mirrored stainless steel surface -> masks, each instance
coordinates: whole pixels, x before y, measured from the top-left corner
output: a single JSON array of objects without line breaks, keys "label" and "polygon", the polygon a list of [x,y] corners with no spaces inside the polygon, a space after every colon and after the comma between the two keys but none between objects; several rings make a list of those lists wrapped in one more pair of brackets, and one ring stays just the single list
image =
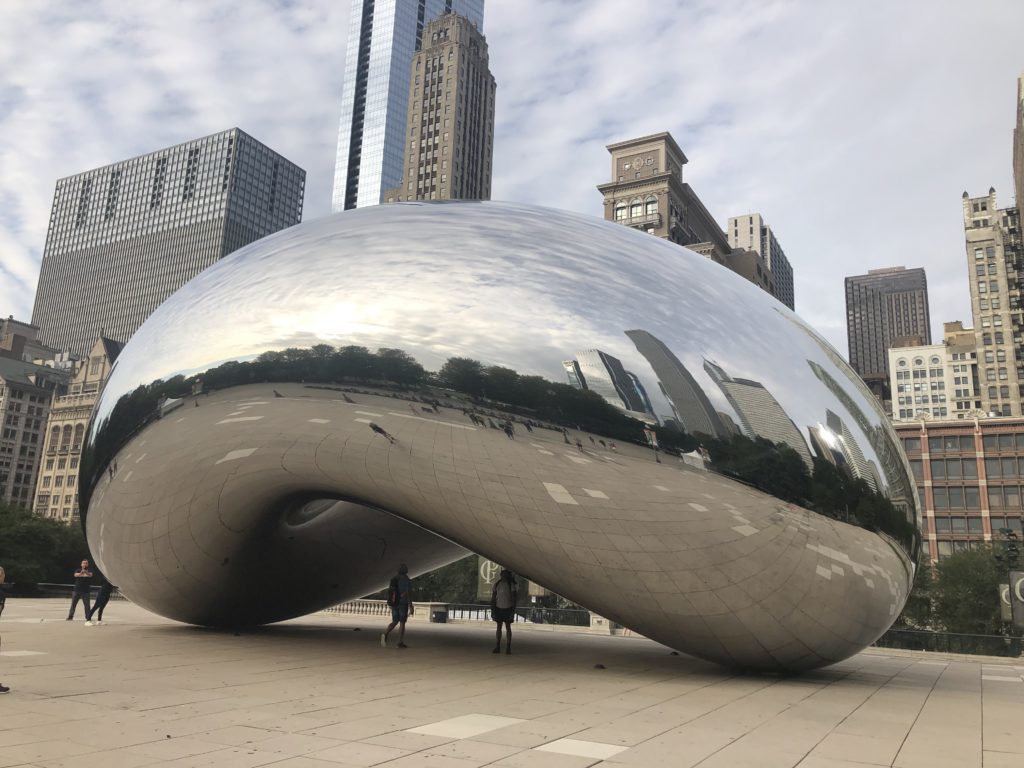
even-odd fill
[{"label": "mirrored stainless steel surface", "polygon": [[742,278],[688,250],[598,219],[524,205],[468,202],[390,205],[354,210],[294,227],[234,253],[187,284],[154,313],[122,352],[100,398],[83,457],[81,490],[87,536],[98,565],[130,598],[165,616],[193,623],[228,625],[282,620],[382,588],[400,560],[415,574],[475,551],[639,633],[688,653],[742,668],[801,670],[840,660],[866,647],[891,625],[908,597],[919,546],[915,489],[898,442],[877,403],[835,351],[795,314]]}]

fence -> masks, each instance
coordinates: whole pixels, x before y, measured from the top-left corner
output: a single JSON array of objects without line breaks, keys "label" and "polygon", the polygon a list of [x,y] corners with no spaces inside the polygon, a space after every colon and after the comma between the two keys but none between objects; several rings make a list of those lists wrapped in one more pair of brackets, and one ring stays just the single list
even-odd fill
[{"label": "fence", "polygon": [[[516,622],[584,627],[589,627],[591,622],[591,615],[589,611],[576,609],[564,609],[529,606],[516,608]],[[491,621],[490,609],[489,605],[469,604],[450,604],[448,608],[449,620]]]},{"label": "fence", "polygon": [[[66,584],[42,583],[37,583],[32,593],[26,596],[49,598],[71,598],[74,589],[74,585]],[[119,589],[115,588],[111,595],[110,599],[115,600],[128,600],[121,593]],[[99,591],[100,586],[91,586],[91,596],[95,597]]]},{"label": "fence", "polygon": [[1022,650],[1022,638],[1018,637],[950,633],[902,629],[891,629],[875,642],[875,647],[924,651],[1014,657],[1020,657]]},{"label": "fence", "polygon": [[[527,606],[516,609],[515,621],[525,623],[589,627],[591,623],[591,614],[586,610],[547,608]],[[417,607],[429,609],[422,615],[429,616],[432,620],[451,621],[491,621],[491,610],[488,605],[474,604],[464,604],[422,603],[416,602]],[[345,602],[325,609],[326,612],[347,615],[390,616],[391,608],[382,600],[361,599]],[[444,613],[444,619],[434,619],[433,614],[437,612]]]}]

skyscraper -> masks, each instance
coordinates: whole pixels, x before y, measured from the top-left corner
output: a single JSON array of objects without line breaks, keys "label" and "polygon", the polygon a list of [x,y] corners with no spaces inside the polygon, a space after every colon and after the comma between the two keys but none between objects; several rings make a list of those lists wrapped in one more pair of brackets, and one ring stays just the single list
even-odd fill
[{"label": "skyscraper", "polygon": [[962,200],[973,318],[978,360],[979,393],[983,411],[994,415],[1019,416],[1023,414],[1021,385],[1024,380],[1024,345],[1018,341],[1024,321],[1019,291],[1024,283],[1024,269],[1018,267],[1024,254],[1021,237],[1019,210],[1015,207],[997,209],[995,190],[990,188],[988,196],[972,198],[964,191]]},{"label": "skyscraper", "polygon": [[421,48],[413,57],[408,98],[408,120],[404,135],[407,140],[402,181],[397,187],[384,191],[385,202],[433,199],[490,199],[494,118],[495,81],[489,69],[486,40],[476,27],[465,18],[453,13],[446,13],[426,25]]},{"label": "skyscraper", "polygon": [[352,0],[342,91],[342,102],[332,204],[334,211],[379,204],[384,190],[398,186],[402,179],[405,150],[411,62],[414,54],[420,48],[422,35],[427,22],[447,11],[462,15],[482,30],[484,0]]},{"label": "skyscraper", "polygon": [[62,179],[57,181],[32,318],[42,343],[81,356],[87,354],[99,335],[124,343],[166,298],[205,268],[238,248],[301,221],[306,172],[236,127],[226,131]]},{"label": "skyscraper", "polygon": [[791,309],[795,309],[795,296],[793,270],[774,233],[759,213],[729,218],[726,232],[731,248],[754,251],[762,257],[772,276],[772,294]]},{"label": "skyscraper", "polygon": [[912,341],[925,344],[931,344],[929,305],[925,271],[920,268],[907,269],[898,267],[871,270],[865,275],[845,277],[847,325],[850,364],[877,396],[888,399],[888,349],[892,346],[905,346]]}]

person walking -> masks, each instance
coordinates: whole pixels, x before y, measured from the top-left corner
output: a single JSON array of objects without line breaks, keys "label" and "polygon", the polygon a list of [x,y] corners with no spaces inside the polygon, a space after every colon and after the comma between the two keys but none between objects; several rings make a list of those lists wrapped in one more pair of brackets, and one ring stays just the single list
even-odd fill
[{"label": "person walking", "polygon": [[[103,612],[111,596],[112,592],[115,588],[104,575],[97,598],[96,599],[91,611],[87,609],[87,618],[86,625],[91,626],[94,624],[103,625]],[[92,621],[93,616],[99,616],[95,622]]]},{"label": "person walking", "polygon": [[373,422],[369,422],[369,426],[374,433],[382,435],[384,437],[392,444],[396,443],[396,439],[383,428],[379,425]]},{"label": "person walking", "polygon": [[[6,598],[3,586],[5,581],[5,569],[0,565],[0,615],[1,617],[5,606],[5,600]],[[0,694],[9,692],[9,687],[5,686],[0,682]],[[2,639],[0,639],[0,648],[2,648]]]},{"label": "person walking", "polygon": [[79,570],[75,572],[74,577],[75,584],[73,590],[71,606],[66,620],[69,621],[73,620],[77,605],[80,599],[83,603],[87,619],[87,622],[90,611],[90,600],[92,572],[89,569],[89,561],[86,559],[82,559]]},{"label": "person walking", "polygon": [[392,621],[380,637],[381,647],[387,647],[387,641],[389,634],[399,625],[399,641],[397,647],[401,649],[407,648],[404,639],[407,618],[415,613],[411,593],[411,581],[408,575],[408,568],[404,563],[399,566],[397,574],[391,580],[388,591],[387,603],[391,608]]},{"label": "person walking", "polygon": [[518,600],[517,586],[510,570],[503,569],[498,580],[492,589],[491,604],[492,619],[496,622],[496,645],[492,652],[496,654],[501,653],[502,624],[504,624],[506,632],[506,654],[511,656],[511,625],[515,617],[515,610]]}]

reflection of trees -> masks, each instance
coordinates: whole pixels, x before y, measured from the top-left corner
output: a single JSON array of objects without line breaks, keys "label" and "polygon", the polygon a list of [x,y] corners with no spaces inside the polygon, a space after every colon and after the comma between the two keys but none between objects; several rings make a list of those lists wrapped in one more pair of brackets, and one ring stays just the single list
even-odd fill
[{"label": "reflection of trees", "polygon": [[[433,388],[464,397],[468,408],[484,407],[526,420],[577,429],[614,440],[643,444],[644,423],[627,415],[594,392],[463,357],[451,357],[433,374],[402,349],[382,348],[373,352],[364,347],[317,345],[307,349],[292,348],[265,352],[252,361],[230,361],[188,378],[181,375],[139,387],[119,399],[96,430],[82,457],[83,509],[87,509],[90,492],[125,442],[158,417],[163,400],[188,397],[200,388],[211,391],[258,383],[302,382],[308,384],[358,383],[372,387],[434,396]],[[872,490],[864,481],[852,478],[827,462],[817,458],[811,471],[796,451],[785,445],[741,435],[714,437],[665,428],[658,431],[659,446],[668,453],[690,452],[702,444],[712,454],[713,468],[786,501],[874,530],[881,530],[907,545],[918,534],[887,498]]]},{"label": "reflection of trees", "polygon": [[713,469],[736,478],[785,501],[816,511],[828,517],[850,523],[874,531],[882,531],[901,543],[910,552],[915,552],[920,538],[918,530],[887,497],[873,489],[865,480],[854,477],[821,458],[815,458],[811,472],[798,453],[786,444],[774,444],[762,438],[750,439],[740,434],[729,439],[705,438],[703,444],[713,458]]},{"label": "reflection of trees", "polygon": [[539,376],[524,376],[511,369],[498,366],[484,366],[481,362],[466,358],[449,358],[437,374],[436,379],[439,385],[459,392],[478,400],[485,400],[528,417],[572,427],[625,441],[641,442],[645,423],[625,415],[595,392],[576,388],[568,384],[552,382]]}]

